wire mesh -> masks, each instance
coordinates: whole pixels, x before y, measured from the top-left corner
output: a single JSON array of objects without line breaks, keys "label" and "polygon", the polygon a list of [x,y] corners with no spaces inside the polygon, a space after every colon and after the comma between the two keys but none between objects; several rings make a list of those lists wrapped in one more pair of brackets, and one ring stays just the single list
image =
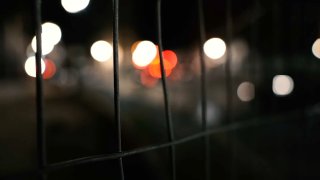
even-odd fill
[{"label": "wire mesh", "polygon": [[[169,104],[169,98],[166,80],[166,74],[164,66],[164,62],[162,53],[159,53],[161,74],[166,121],[167,125],[168,143],[158,145],[139,149],[126,152],[122,152],[121,135],[120,103],[119,84],[119,54],[118,50],[119,42],[119,0],[113,0],[113,43],[114,81],[114,105],[115,117],[117,128],[117,134],[116,138],[118,143],[118,152],[114,154],[101,155],[76,159],[64,162],[46,165],[46,155],[45,128],[43,116],[43,98],[41,66],[40,64],[42,55],[41,30],[41,0],[35,0],[36,9],[36,31],[37,43],[36,62],[37,72],[36,76],[37,108],[36,106],[37,115],[38,165],[38,169],[40,173],[40,179],[45,180],[46,178],[46,172],[59,169],[66,167],[87,163],[112,159],[119,159],[120,176],[123,180],[125,175],[122,158],[127,156],[167,147],[170,149],[171,168],[172,180],[176,179],[176,155],[175,145],[178,144],[194,140],[203,136],[204,138],[205,149],[204,156],[206,179],[210,179],[209,146],[209,134],[214,131],[208,131],[206,119],[206,100],[205,65],[202,47],[198,48],[202,51],[200,53],[201,67],[201,88],[202,116],[203,132],[179,140],[175,140],[173,126]],[[157,0],[157,22],[158,36],[159,52],[163,52],[162,37],[161,14],[161,0]],[[205,32],[202,2],[199,0],[198,8],[199,16],[200,38],[201,36],[200,44],[203,44],[205,37]]]},{"label": "wire mesh", "polygon": [[[198,15],[199,45],[198,43],[200,66],[200,77],[199,81],[200,85],[201,109],[201,121],[202,127],[200,132],[181,138],[176,138],[173,123],[170,106],[170,96],[166,79],[166,72],[162,53],[159,53],[164,110],[167,130],[166,134],[168,138],[167,142],[124,151],[122,148],[122,130],[120,102],[119,69],[119,0],[113,0],[113,49],[114,101],[114,110],[116,126],[117,131],[115,137],[117,144],[117,150],[113,153],[103,154],[78,158],[55,163],[47,163],[46,143],[46,133],[44,116],[43,91],[43,83],[41,71],[42,46],[41,33],[41,0],[34,0],[36,14],[35,18],[36,22],[37,49],[36,56],[36,98],[37,132],[37,171],[29,174],[35,174],[42,180],[46,180],[49,173],[59,171],[69,167],[73,167],[81,165],[112,160],[118,160],[119,176],[121,180],[126,179],[126,167],[124,167],[123,160],[128,157],[162,149],[167,149],[170,157],[170,175],[173,180],[177,180],[176,146],[200,139],[203,139],[203,153],[202,151],[204,170],[204,180],[212,179],[211,171],[212,169],[210,136],[218,133],[225,132],[224,133],[252,127],[263,126],[274,123],[281,123],[278,119],[263,121],[254,119],[249,121],[235,122],[232,119],[232,92],[233,92],[231,71],[230,67],[232,56],[229,52],[226,58],[224,73],[225,77],[226,103],[226,120],[227,124],[217,127],[209,128],[207,114],[207,84],[205,56],[202,45],[205,43],[206,35],[205,18],[203,4],[203,0],[197,0]],[[159,52],[163,52],[162,23],[162,0],[157,0],[156,12],[157,16],[157,36]],[[231,0],[226,0],[226,33],[227,43],[231,42],[233,37],[232,10]],[[229,174],[231,179],[235,179],[237,173],[233,171],[237,168],[234,161],[237,148],[234,142],[233,136],[228,136],[231,145]],[[24,174],[21,176],[28,176]]]},{"label": "wire mesh", "polygon": [[[201,101],[202,131],[191,136],[176,140],[174,136],[174,131],[169,102],[169,97],[166,80],[166,74],[164,66],[164,62],[162,53],[159,53],[160,61],[161,78],[162,82],[165,113],[167,128],[168,142],[163,144],[147,147],[125,152],[122,151],[121,125],[120,110],[120,98],[119,75],[119,0],[113,0],[113,56],[114,88],[114,110],[117,129],[117,133],[116,137],[118,145],[117,153],[81,158],[53,164],[47,164],[46,159],[45,122],[43,118],[43,95],[41,67],[42,50],[41,29],[41,0],[35,0],[36,28],[37,47],[36,56],[36,67],[37,71],[36,76],[36,99],[37,103],[36,107],[37,117],[37,134],[38,164],[39,177],[41,180],[45,180],[47,176],[46,172],[72,166],[88,163],[113,159],[119,159],[120,178],[123,180],[125,179],[125,175],[122,158],[128,156],[168,147],[170,151],[171,171],[172,179],[176,180],[176,154],[175,145],[187,142],[202,137],[204,138],[204,146],[205,180],[210,180],[210,142],[209,135],[224,129],[208,130],[207,124],[206,111],[207,107],[206,102],[206,75],[204,55],[202,45],[205,40],[205,30],[202,0],[198,0],[199,25],[200,43],[200,53],[201,75],[200,87],[201,89]],[[157,14],[157,24],[159,52],[163,52],[162,40],[161,11],[161,0],[157,0],[157,6],[156,10]],[[233,129],[240,125],[236,125],[229,127],[225,127],[225,131],[228,129]]]}]

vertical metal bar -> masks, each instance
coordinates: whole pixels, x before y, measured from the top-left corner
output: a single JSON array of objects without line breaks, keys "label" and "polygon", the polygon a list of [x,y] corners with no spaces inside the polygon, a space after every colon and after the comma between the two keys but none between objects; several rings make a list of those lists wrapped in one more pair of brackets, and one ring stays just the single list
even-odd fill
[{"label": "vertical metal bar", "polygon": [[[233,100],[232,93],[233,95],[232,79],[231,64],[232,58],[231,47],[230,49],[231,43],[233,30],[232,7],[232,0],[227,0],[226,3],[227,3],[226,10],[226,42],[229,47],[228,49],[225,68],[226,84],[226,117],[227,123],[232,123],[233,119],[232,114]],[[237,150],[235,139],[235,132],[234,132],[229,135],[230,148],[231,150],[230,159],[230,179],[232,180],[237,179],[236,159],[236,148]]]},{"label": "vertical metal bar", "polygon": [[42,39],[41,35],[42,31],[41,22],[41,5],[42,1],[40,0],[35,0],[35,6],[36,28],[36,43],[37,47],[35,56],[36,62],[36,106],[37,128],[37,152],[38,168],[39,172],[40,170],[39,179],[44,180],[46,179],[46,174],[44,170],[46,166],[46,148],[45,127],[45,123],[43,117],[43,86],[41,61],[42,57]]},{"label": "vertical metal bar", "polygon": [[[200,50],[200,59],[201,79],[200,83],[201,93],[201,109],[202,127],[202,131],[207,131],[208,127],[207,122],[207,102],[206,81],[206,65],[204,55],[203,45],[205,42],[206,37],[205,26],[204,12],[203,5],[203,0],[198,0],[198,10],[199,24],[200,46],[199,44]],[[211,164],[210,143],[210,137],[211,136],[208,135],[204,136],[204,156],[205,176],[205,180],[207,180],[211,179],[211,171],[210,173],[211,168]]]},{"label": "vertical metal bar", "polygon": [[[118,153],[122,152],[122,144],[121,129],[120,108],[120,101],[119,80],[119,55],[118,51],[119,41],[119,0],[113,0],[113,54],[114,74],[114,106],[115,116],[117,131]],[[119,164],[120,170],[121,180],[124,180],[124,176],[123,163],[122,157],[120,157],[119,160]]]},{"label": "vertical metal bar", "polygon": [[[157,18],[158,38],[159,53],[160,61],[161,76],[163,91],[164,97],[165,113],[167,124],[168,133],[169,141],[174,141],[174,133],[173,126],[170,109],[169,106],[169,100],[167,87],[166,80],[166,74],[164,66],[163,56],[162,53],[163,49],[162,40],[162,33],[161,14],[161,0],[157,0]],[[172,178],[174,180],[176,180],[176,165],[175,146],[171,144],[170,149],[171,168]]]}]

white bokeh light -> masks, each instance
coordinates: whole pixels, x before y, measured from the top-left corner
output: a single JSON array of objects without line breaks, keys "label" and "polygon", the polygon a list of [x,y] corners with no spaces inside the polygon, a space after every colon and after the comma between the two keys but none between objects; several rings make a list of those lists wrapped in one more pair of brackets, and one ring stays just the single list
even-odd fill
[{"label": "white bokeh light", "polygon": [[141,41],[137,46],[132,54],[132,60],[135,65],[139,67],[144,67],[150,64],[157,54],[157,48],[155,44],[150,41]]},{"label": "white bokeh light", "polygon": [[279,96],[283,96],[288,95],[293,91],[294,86],[294,82],[292,78],[290,76],[286,75],[276,75],[273,79],[272,89],[275,94]]},{"label": "white bokeh light", "polygon": [[[42,37],[41,45],[42,43],[42,54],[45,55],[49,54],[54,48],[54,45],[48,41],[47,42],[45,36],[42,35],[41,39]],[[37,51],[36,36],[34,36],[31,43],[31,46],[34,52],[36,52]]]},{"label": "white bokeh light", "polygon": [[226,50],[226,45],[225,43],[222,39],[218,38],[212,38],[208,40],[204,43],[204,44],[203,48],[204,52],[209,58],[214,59],[218,59],[222,57],[225,54]]},{"label": "white bokeh light", "polygon": [[[50,53],[53,49],[56,44],[60,42],[62,34],[61,30],[59,26],[55,24],[50,22],[45,22],[47,23],[42,24],[42,32],[41,36],[42,40],[42,54],[45,55]],[[31,43],[31,46],[34,52],[36,52],[37,45],[36,44],[36,36],[34,36]]]},{"label": "white bokeh light", "polygon": [[319,38],[313,43],[312,47],[312,51],[313,55],[319,59],[320,59],[320,38]]},{"label": "white bokeh light", "polygon": [[46,40],[51,42],[51,43],[55,45],[60,42],[62,35],[62,33],[60,27],[56,24],[51,22],[47,22],[43,24],[42,25],[42,34],[46,39]]},{"label": "white bokeh light", "polygon": [[90,51],[92,57],[96,60],[100,62],[103,62],[111,59],[113,52],[113,48],[111,44],[106,41],[99,40],[101,41],[96,41],[96,42],[92,44]]},{"label": "white bokeh light", "polygon": [[75,13],[79,12],[83,10],[89,5],[90,1],[91,0],[61,0],[61,4],[64,9],[68,12],[71,13]]},{"label": "white bokeh light", "polygon": [[[26,61],[24,66],[25,70],[25,71],[28,75],[32,77],[36,77],[36,65],[35,56],[33,56],[29,57]],[[43,60],[41,58],[41,71],[42,75],[45,70],[45,64]]]},{"label": "white bokeh light", "polygon": [[255,87],[253,83],[249,82],[244,82],[239,85],[237,90],[237,94],[240,100],[244,102],[248,102],[254,99],[255,95]]}]

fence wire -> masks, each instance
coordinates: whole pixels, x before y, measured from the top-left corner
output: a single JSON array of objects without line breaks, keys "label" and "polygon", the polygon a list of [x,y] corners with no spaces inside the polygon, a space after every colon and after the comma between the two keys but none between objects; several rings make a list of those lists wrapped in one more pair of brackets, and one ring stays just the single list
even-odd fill
[{"label": "fence wire", "polygon": [[[164,66],[163,53],[162,55],[163,50],[162,37],[162,24],[161,19],[162,21],[161,14],[161,6],[162,2],[161,0],[157,0],[157,11],[156,9],[157,15],[157,24],[158,40],[159,52],[160,64],[161,76],[163,91],[164,103],[165,109],[165,113],[167,128],[167,134],[169,142],[173,142],[175,139],[174,135],[174,131],[171,113],[169,105],[169,97],[167,85],[166,80],[166,72]],[[174,144],[171,144],[169,148],[170,152],[171,170],[172,180],[176,180],[176,149]]]},{"label": "fence wire", "polygon": [[44,180],[46,179],[46,175],[43,170],[44,170],[47,164],[46,159],[46,143],[45,122],[43,118],[43,86],[41,61],[42,57],[42,39],[41,35],[42,31],[41,20],[41,5],[42,1],[40,0],[36,0],[34,1],[35,5],[35,11],[36,17],[35,15],[36,29],[36,42],[37,46],[36,53],[36,104],[36,114],[37,120],[36,118],[37,126],[37,152],[38,168],[40,173],[39,175],[40,179]]},{"label": "fence wire", "polygon": [[[36,94],[37,134],[37,154],[38,168],[37,172],[39,179],[46,180],[48,173],[70,167],[86,164],[110,160],[118,160],[121,180],[125,180],[125,169],[123,166],[123,158],[135,155],[165,148],[169,148],[170,160],[170,166],[172,179],[176,180],[176,153],[175,146],[202,138],[204,146],[203,156],[205,169],[205,180],[211,179],[210,144],[210,137],[212,134],[231,131],[239,129],[275,123],[277,121],[260,121],[259,123],[255,120],[237,123],[233,122],[229,122],[231,118],[232,101],[231,96],[232,89],[231,82],[230,61],[231,57],[228,55],[225,68],[227,98],[226,96],[227,108],[227,119],[230,124],[209,129],[207,121],[206,65],[202,46],[206,38],[205,21],[204,15],[203,0],[198,0],[199,40],[200,69],[201,73],[200,79],[201,107],[202,131],[183,138],[177,139],[174,136],[174,130],[170,108],[170,102],[166,80],[166,74],[164,66],[163,53],[159,53],[160,61],[161,77],[163,92],[164,107],[167,129],[168,142],[135,149],[127,151],[122,151],[121,123],[119,75],[119,54],[118,50],[119,46],[119,0],[113,0],[113,43],[114,97],[114,110],[117,132],[116,136],[117,144],[117,152],[109,154],[103,154],[79,158],[56,163],[47,164],[46,155],[46,141],[45,122],[43,118],[43,83],[41,71],[42,46],[41,39],[41,0],[35,0],[36,36],[37,40],[36,65]],[[157,17],[157,33],[159,52],[163,51],[162,30],[161,0],[157,0],[157,5],[156,9]],[[231,41],[232,35],[231,0],[227,0],[227,44]]]},{"label": "fence wire", "polygon": [[[122,139],[121,128],[120,107],[120,97],[119,76],[119,26],[119,0],[113,0],[113,62],[114,68],[113,66],[114,78],[114,111],[116,123],[117,135],[116,135],[118,146],[118,150],[117,148],[118,153],[122,153]],[[121,180],[124,180],[124,170],[122,157],[118,158],[119,162],[120,174]]]},{"label": "fence wire", "polygon": [[[118,159],[119,161],[120,174],[121,180],[124,180],[125,175],[122,158],[128,156],[168,147],[170,151],[171,171],[172,179],[176,180],[176,154],[175,145],[187,142],[202,137],[204,138],[204,145],[205,179],[210,180],[210,141],[209,136],[211,133],[220,131],[223,129],[209,130],[207,128],[206,108],[206,69],[202,45],[205,40],[205,30],[202,0],[198,0],[200,47],[201,81],[200,80],[201,96],[201,102],[202,106],[201,110],[202,122],[202,132],[200,132],[191,136],[177,140],[175,141],[173,124],[170,110],[169,97],[166,80],[166,74],[164,66],[164,62],[162,53],[159,53],[160,61],[161,78],[162,82],[165,113],[167,128],[168,142],[158,145],[137,149],[125,152],[122,151],[121,125],[120,110],[120,98],[119,75],[119,54],[118,50],[119,44],[119,0],[113,0],[113,48],[114,94],[114,110],[117,132],[116,137],[118,145],[117,152],[113,154],[109,154],[86,157],[58,163],[51,164],[47,165],[46,159],[45,122],[43,118],[43,81],[41,71],[42,46],[41,37],[41,8],[42,0],[35,0],[36,36],[37,39],[36,66],[37,71],[36,76],[36,94],[37,130],[37,146],[39,179],[46,180],[47,172],[67,167],[83,164],[114,159]],[[162,37],[161,0],[157,0],[157,5],[156,9],[157,15],[157,33],[159,49],[159,52],[163,52]],[[232,126],[231,130],[237,126]],[[227,126],[225,130],[229,129]]]},{"label": "fence wire", "polygon": [[[211,136],[215,134],[224,133],[228,133],[240,130],[252,128],[257,128],[263,126],[271,126],[275,124],[290,123],[291,119],[280,118],[290,115],[295,116],[291,114],[299,114],[301,110],[295,110],[274,116],[266,117],[262,119],[253,119],[240,122],[234,122],[230,124],[208,129],[207,131],[201,131],[197,133],[181,138],[175,139],[174,141],[157,144],[134,149],[125,151],[105,154],[95,155],[63,161],[61,162],[45,164],[47,165],[43,168],[40,168],[36,171],[32,171],[28,172],[18,173],[4,177],[4,179],[9,178],[20,178],[33,176],[39,174],[46,175],[55,172],[60,171],[67,168],[74,167],[86,164],[91,164],[106,161],[113,160],[117,160],[121,158],[127,158],[132,156],[155,151],[190,142],[203,138],[207,136]],[[302,111],[305,113],[309,113],[315,109],[320,107],[316,105],[317,106],[305,107]],[[43,175],[40,179],[44,177]]]},{"label": "fence wire", "polygon": [[[296,115],[300,113],[308,117],[309,110],[315,108],[319,115],[319,105],[311,105],[311,107],[306,107],[307,105],[298,106],[298,108],[286,113],[267,116],[262,117],[262,118],[236,122],[234,107],[235,105],[233,97],[234,89],[233,85],[237,81],[233,73],[232,64],[233,55],[228,52],[225,57],[226,59],[223,67],[224,79],[225,107],[224,118],[225,124],[214,127],[209,126],[207,111],[208,106],[207,85],[207,66],[203,46],[207,38],[204,0],[197,0],[197,29],[199,41],[197,45],[200,75],[198,80],[201,104],[201,111],[200,115],[201,123],[201,130],[193,134],[181,138],[175,137],[174,119],[172,118],[170,102],[170,96],[168,88],[164,58],[162,52],[165,39],[162,36],[164,31],[162,25],[164,20],[162,12],[165,12],[162,5],[163,0],[156,0],[156,4],[153,8],[156,14],[157,32],[155,34],[157,40],[159,56],[164,109],[163,110],[165,117],[166,132],[167,140],[162,143],[150,145],[128,150],[122,147],[122,133],[120,85],[119,54],[119,18],[119,0],[112,0],[113,6],[112,5],[113,14],[112,23],[113,33],[113,83],[114,97],[113,101],[114,109],[115,134],[116,150],[112,153],[99,154],[51,163],[47,160],[46,121],[44,117],[44,96],[42,70],[41,62],[43,57],[42,50],[42,0],[34,0],[33,2],[35,17],[36,51],[35,55],[36,63],[35,99],[36,103],[35,109],[36,113],[36,155],[37,163],[36,168],[32,171],[17,173],[0,178],[9,179],[28,179],[25,177],[36,177],[40,180],[50,179],[51,173],[62,171],[67,168],[78,167],[78,166],[114,160],[116,161],[117,176],[122,180],[129,178],[129,167],[125,167],[125,162],[126,158],[151,152],[162,150],[167,150],[169,157],[168,170],[170,170],[170,179],[174,180],[178,179],[177,174],[179,164],[177,160],[178,154],[176,150],[177,146],[190,142],[201,140],[201,145],[203,149],[194,155],[201,158],[203,177],[200,179],[208,180],[213,179],[214,173],[215,161],[211,157],[216,149],[210,143],[214,135],[221,133],[226,133],[226,145],[228,146],[226,162],[226,179],[237,179],[242,170],[238,161],[241,148],[236,139],[240,133],[236,131],[248,128],[256,128],[259,126],[268,126],[274,124],[280,124],[286,122],[290,122],[291,118],[278,118],[279,116]],[[226,44],[230,45],[232,41],[236,38],[236,19],[231,19],[237,15],[232,8],[237,6],[236,1],[230,0],[223,1],[225,8],[225,32]],[[303,120],[301,128],[305,136],[309,136],[308,129],[314,124],[308,124],[309,122]],[[257,34],[261,30],[252,29],[251,35],[252,41],[258,41]],[[306,152],[300,159],[306,159],[308,155],[306,150],[301,150],[301,152]],[[307,163],[302,163],[294,166],[302,169]],[[296,173],[300,176],[307,174],[302,170]],[[256,9],[261,7],[259,0],[255,4]],[[249,68],[248,71],[254,72],[258,68]],[[279,4],[274,0],[274,6]],[[258,42],[251,43],[255,45],[259,43]],[[279,51],[275,47],[273,51]],[[207,23],[208,32],[210,27]],[[297,161],[292,161],[292,165]],[[300,144],[305,145],[304,141]],[[263,26],[255,26],[258,28]]]},{"label": "fence wire", "polygon": [[[200,82],[201,102],[201,113],[202,127],[202,131],[205,132],[208,130],[207,115],[207,100],[206,71],[206,67],[204,51],[202,47],[205,42],[206,38],[205,20],[204,15],[203,0],[198,0],[198,4],[199,32],[199,47],[200,53],[199,51],[200,59],[200,66],[201,78]],[[210,144],[210,138],[207,134],[203,139],[204,143],[204,154],[203,159],[204,157],[205,176],[205,180],[209,180],[211,179],[211,175],[210,171],[211,167]]]}]

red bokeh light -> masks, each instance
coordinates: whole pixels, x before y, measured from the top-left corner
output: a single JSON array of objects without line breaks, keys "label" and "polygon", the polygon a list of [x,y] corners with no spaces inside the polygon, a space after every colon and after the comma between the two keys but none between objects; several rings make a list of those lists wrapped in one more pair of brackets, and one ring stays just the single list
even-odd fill
[{"label": "red bokeh light", "polygon": [[170,50],[166,50],[162,52],[163,56],[163,57],[167,63],[168,62],[170,64],[170,68],[172,69],[177,65],[178,59],[176,54],[174,54],[176,53]]},{"label": "red bokeh light", "polygon": [[[161,70],[160,63],[159,50],[157,45],[158,52],[156,56],[150,64],[141,68],[133,63],[133,65],[136,69],[141,70],[140,79],[141,83],[147,87],[152,87],[156,84],[157,80],[161,78]],[[164,67],[166,77],[169,77],[176,66],[178,62],[178,60],[177,56],[175,52],[171,50],[165,50],[162,52]],[[132,52],[134,50],[137,44],[137,41],[131,48]]]},{"label": "red bokeh light", "polygon": [[55,75],[56,71],[56,66],[53,61],[49,59],[45,59],[45,67],[46,67],[44,72],[43,74],[43,78],[45,79],[49,79],[51,78]]},{"label": "red bokeh light", "polygon": [[[156,58],[147,68],[149,74],[154,78],[161,78],[161,72],[160,63],[160,59],[158,58]],[[164,68],[166,75],[167,78],[171,73],[172,71],[172,66],[168,60],[164,59],[163,58],[164,62]]]},{"label": "red bokeh light", "polygon": [[[166,77],[170,76],[170,75],[172,71],[175,67],[177,64],[178,60],[176,55],[173,51],[169,50],[166,50],[162,52],[164,65],[164,69],[166,74]],[[161,78],[161,77],[160,58],[159,58],[158,54],[157,56],[153,61],[147,68],[148,71],[151,76],[155,78]]]}]

